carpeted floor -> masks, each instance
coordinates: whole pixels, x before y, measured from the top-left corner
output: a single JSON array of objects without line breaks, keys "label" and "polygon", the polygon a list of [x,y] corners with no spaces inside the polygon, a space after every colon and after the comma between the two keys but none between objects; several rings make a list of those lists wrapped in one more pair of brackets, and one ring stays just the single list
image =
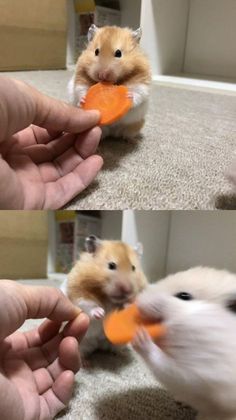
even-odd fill
[{"label": "carpeted floor", "polygon": [[[152,90],[149,113],[144,133],[144,138],[135,145],[111,139],[103,141],[100,147],[100,151],[105,161],[104,167],[94,183],[68,206],[69,209],[157,209],[236,209],[236,196],[224,174],[233,159],[236,148],[236,96],[222,93],[199,91],[178,87],[169,87],[155,84]],[[57,98],[66,99],[66,85],[72,73],[68,71],[20,72],[7,74],[31,83],[44,92]]]}]

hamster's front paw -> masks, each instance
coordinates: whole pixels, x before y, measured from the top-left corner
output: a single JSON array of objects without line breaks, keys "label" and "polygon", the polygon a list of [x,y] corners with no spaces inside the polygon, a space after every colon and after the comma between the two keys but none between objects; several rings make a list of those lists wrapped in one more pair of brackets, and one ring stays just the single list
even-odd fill
[{"label": "hamster's front paw", "polygon": [[149,352],[152,348],[153,344],[153,342],[150,336],[147,331],[143,328],[140,328],[137,332],[131,343],[133,347],[139,354],[144,355]]},{"label": "hamster's front paw", "polygon": [[132,102],[132,106],[135,107],[136,107],[141,104],[141,98],[139,94],[140,93],[135,92],[134,88],[133,90],[129,89],[127,95],[127,96]]},{"label": "hamster's front paw", "polygon": [[77,107],[81,107],[85,104],[86,98],[86,96],[83,96],[77,104]]},{"label": "hamster's front paw", "polygon": [[133,103],[134,101],[134,96],[133,92],[129,91],[128,90],[127,97],[128,99],[132,100]]},{"label": "hamster's front paw", "polygon": [[90,315],[91,319],[103,319],[105,315],[105,312],[103,308],[101,307],[96,307],[92,309],[91,308]]}]

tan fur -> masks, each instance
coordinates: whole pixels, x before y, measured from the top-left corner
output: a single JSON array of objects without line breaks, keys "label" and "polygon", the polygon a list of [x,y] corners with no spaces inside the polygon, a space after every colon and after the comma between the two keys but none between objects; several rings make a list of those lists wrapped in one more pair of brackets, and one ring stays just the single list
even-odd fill
[{"label": "tan fur", "polygon": [[[89,299],[94,301],[98,304],[102,306],[106,305],[109,301],[109,295],[108,290],[112,281],[112,276],[119,275],[132,283],[136,295],[146,286],[147,281],[140,265],[139,259],[134,250],[128,245],[122,242],[116,241],[102,241],[100,246],[94,255],[86,252],[82,254],[80,259],[75,265],[68,276],[68,290],[67,288],[68,297],[74,302],[80,298]],[[112,261],[117,264],[117,270],[114,272],[108,269],[108,262]],[[132,264],[137,268],[133,273],[132,269]]]},{"label": "tan fur", "polygon": [[[136,40],[132,36],[132,31],[127,28],[121,28],[113,26],[115,27],[105,27],[98,30],[93,39],[88,45],[87,49],[82,54],[77,61],[75,80],[75,84],[87,84],[90,86],[98,82],[97,73],[98,69],[102,68],[109,67],[114,75],[113,83],[124,84],[130,83],[134,84],[141,83],[149,84],[151,81],[151,72],[149,62],[147,58],[144,54]],[[122,57],[118,59],[114,57],[114,53],[117,49],[121,49],[123,53]],[[100,50],[99,58],[95,56],[95,51],[98,47]]]},{"label": "tan fur", "polygon": [[[151,79],[151,69],[148,59],[140,47],[137,33],[128,28],[122,28],[114,26],[107,26],[102,28],[96,28],[87,47],[78,59],[75,72],[68,86],[68,93],[72,104],[80,107],[85,100],[88,91],[91,86],[102,81],[117,85],[123,85],[127,87],[128,92],[128,96],[132,101],[132,107],[124,116],[114,123],[106,125],[103,129],[103,138],[109,136],[121,138],[132,141],[138,138],[143,127],[148,109]],[[115,53],[117,50],[121,50],[122,56],[116,58]],[[99,55],[95,54],[96,49],[99,49]]]}]

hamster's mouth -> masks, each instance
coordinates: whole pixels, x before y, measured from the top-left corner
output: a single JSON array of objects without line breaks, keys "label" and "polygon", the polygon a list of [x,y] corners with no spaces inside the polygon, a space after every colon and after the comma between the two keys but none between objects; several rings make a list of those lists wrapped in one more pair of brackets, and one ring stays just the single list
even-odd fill
[{"label": "hamster's mouth", "polygon": [[123,295],[110,295],[110,298],[113,303],[121,305],[122,304],[126,303],[130,303],[134,300],[134,296],[132,295],[125,296]]},{"label": "hamster's mouth", "polygon": [[93,76],[93,80],[94,78],[95,83],[109,83],[114,85],[118,84],[118,79],[116,75],[112,72],[108,73],[110,74],[104,74],[95,73]]},{"label": "hamster's mouth", "polygon": [[142,318],[146,321],[156,323],[164,323],[165,321],[164,317],[160,315],[158,316],[153,316],[145,314],[141,312]]}]

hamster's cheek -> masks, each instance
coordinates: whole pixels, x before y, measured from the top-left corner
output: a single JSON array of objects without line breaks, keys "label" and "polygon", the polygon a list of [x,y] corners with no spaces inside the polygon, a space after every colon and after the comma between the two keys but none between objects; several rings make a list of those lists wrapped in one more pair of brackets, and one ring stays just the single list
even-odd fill
[{"label": "hamster's cheek", "polygon": [[219,350],[223,346],[231,345],[234,340],[236,348],[236,339],[234,338],[236,326],[236,320],[225,311],[212,305],[206,306],[201,310],[197,310],[190,312],[186,312],[186,314],[177,314],[168,320],[169,332],[169,338],[175,341],[184,348],[194,349],[198,348],[199,350],[205,351],[210,353],[215,351],[215,349]]},{"label": "hamster's cheek", "polygon": [[96,82],[98,81],[98,66],[91,62],[88,68],[88,74],[91,79]]}]

